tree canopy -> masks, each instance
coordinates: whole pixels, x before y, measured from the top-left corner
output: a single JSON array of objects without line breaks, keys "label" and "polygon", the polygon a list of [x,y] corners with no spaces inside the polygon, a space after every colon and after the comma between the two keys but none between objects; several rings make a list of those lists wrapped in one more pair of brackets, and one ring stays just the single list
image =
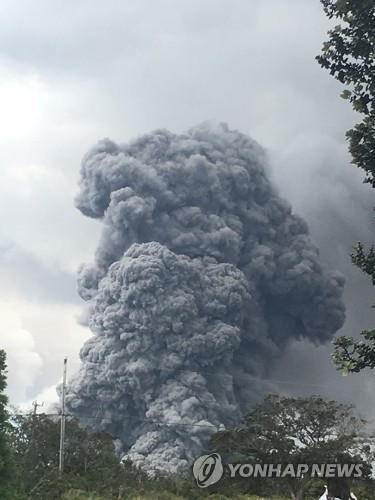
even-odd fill
[{"label": "tree canopy", "polygon": [[8,399],[5,393],[5,391],[7,384],[7,375],[6,354],[4,350],[0,350],[0,498],[5,500],[13,498],[13,487],[14,465],[12,451],[9,442],[9,437],[8,433],[10,428],[9,415],[7,408]]},{"label": "tree canopy", "polygon": [[58,468],[59,460],[59,447],[60,425],[57,417],[51,417],[45,414],[37,414],[30,412],[26,414],[16,413],[12,416],[12,428],[10,432],[11,442],[15,457],[19,487],[28,497],[49,499],[53,493],[55,498],[71,488],[105,493],[110,498],[118,498],[125,485],[130,486],[136,484],[139,477],[146,475],[135,468],[129,463],[122,464],[116,455],[113,441],[111,436],[104,432],[97,432],[80,426],[77,418],[70,418],[66,420],[64,474],[59,474]]},{"label": "tree canopy", "polygon": [[331,73],[339,81],[350,88],[343,91],[342,97],[349,100],[352,104],[354,110],[364,115],[363,120],[347,133],[350,145],[349,150],[352,156],[352,162],[365,171],[365,181],[375,187],[375,132],[375,106],[374,102],[375,90],[375,3],[371,0],[321,0],[328,19],[336,18],[345,23],[336,25],[333,29],[328,32],[329,38],[323,45],[322,55],[317,56],[318,63]]},{"label": "tree canopy", "polygon": [[[16,486],[12,496],[0,496],[1,500],[22,500],[31,499],[48,500],[52,498],[69,500],[88,499],[106,500],[124,498],[132,500],[200,500],[205,497],[214,499],[259,500],[253,494],[276,500],[286,499],[287,486],[291,492],[303,487],[308,494],[307,498],[320,496],[323,490],[324,481],[315,478],[310,484],[289,483],[280,489],[280,479],[260,478],[260,482],[245,481],[237,482],[231,478],[224,478],[215,486],[204,489],[198,487],[192,474],[188,471],[182,476],[149,476],[129,461],[121,462],[116,454],[112,438],[108,434],[81,427],[77,419],[68,417],[66,423],[66,446],[64,473],[58,471],[59,434],[60,430],[58,415],[38,414],[34,411],[23,413],[13,410],[10,417],[11,426],[8,431],[9,439],[15,458],[16,467],[12,472]],[[245,427],[223,431],[212,437],[213,446],[237,460],[253,457],[264,462],[300,460],[304,463],[341,460],[345,463],[353,463],[361,453],[361,460],[368,455],[365,442],[361,439],[360,429],[364,422],[352,415],[351,408],[335,402],[325,402],[320,398],[281,398],[270,395],[263,404],[259,405],[244,417]],[[369,487],[361,479],[361,486],[372,492],[373,484],[370,479]],[[372,498],[363,493],[362,500]]]},{"label": "tree canopy", "polygon": [[[328,39],[323,45],[322,53],[317,58],[320,65],[329,70],[330,74],[346,86],[341,95],[345,99],[350,101],[354,110],[363,116],[362,121],[347,132],[352,163],[363,169],[365,173],[364,182],[375,188],[375,7],[374,0],[321,0],[325,12],[329,19],[336,18],[341,22],[328,32]],[[344,374],[351,372],[358,372],[365,368],[375,368],[375,330],[366,330],[361,332],[362,340],[342,336],[334,341],[335,349],[333,356],[333,361],[337,368],[344,370]],[[359,243],[354,247],[354,251],[351,257],[352,263],[370,277],[375,286],[375,249],[372,245],[366,254],[363,244]]]},{"label": "tree canopy", "polygon": [[[364,459],[370,463],[372,455],[366,439],[361,438],[361,434],[365,421],[353,414],[353,407],[325,400],[317,396],[296,398],[271,395],[244,416],[244,427],[220,431],[211,437],[211,444],[214,450],[225,454],[231,462],[243,462],[283,464],[307,464],[364,463]],[[289,491],[292,499],[301,499],[312,480],[311,474],[307,473],[301,477],[288,477],[282,479]]]}]

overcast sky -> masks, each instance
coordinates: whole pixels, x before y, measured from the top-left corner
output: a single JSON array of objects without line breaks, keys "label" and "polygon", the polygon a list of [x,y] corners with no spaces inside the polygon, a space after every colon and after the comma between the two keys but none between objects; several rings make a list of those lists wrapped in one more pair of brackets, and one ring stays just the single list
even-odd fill
[{"label": "overcast sky", "polygon": [[[46,403],[55,397],[55,387],[61,376],[63,356],[67,355],[70,374],[78,367],[78,350],[90,333],[76,322],[82,306],[76,291],[75,273],[79,264],[92,260],[100,225],[80,215],[73,203],[81,158],[89,147],[104,136],[122,142],[161,126],[178,133],[207,119],[222,121],[254,138],[268,150],[271,174],[281,193],[293,204],[294,211],[306,217],[323,259],[346,276],[347,321],[342,332],[351,334],[373,325],[372,286],[349,262],[348,254],[355,241],[371,241],[373,229],[371,188],[362,184],[363,174],[350,164],[344,134],[357,120],[348,103],[340,98],[340,85],[315,62],[329,25],[318,0],[117,0],[17,1],[3,0],[0,5],[0,273],[0,345],[8,351],[10,403],[19,404],[37,399]],[[366,373],[343,379],[330,364],[331,345],[316,347],[297,342],[291,346],[272,372],[282,393],[303,394],[314,393],[354,403],[369,416],[375,409],[373,375]]]}]

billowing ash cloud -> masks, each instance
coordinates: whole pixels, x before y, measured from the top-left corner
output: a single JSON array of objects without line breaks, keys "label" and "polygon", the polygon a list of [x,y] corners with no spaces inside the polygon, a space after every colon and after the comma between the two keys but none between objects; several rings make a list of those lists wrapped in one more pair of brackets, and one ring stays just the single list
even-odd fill
[{"label": "billowing ash cloud", "polygon": [[267,178],[263,150],[248,137],[223,125],[205,123],[180,136],[161,129],[122,146],[106,139],[89,151],[83,160],[77,206],[83,214],[103,220],[103,231],[93,265],[81,268],[78,279],[80,296],[88,302],[88,323],[93,334],[81,350],[82,368],[70,381],[67,397],[67,408],[88,423],[106,429],[118,440],[121,452],[146,469],[178,472],[186,468],[205,445],[210,432],[237,423],[240,415],[265,389],[258,382],[291,339],[305,337],[316,343],[328,341],[343,324],[342,277],[327,272],[319,261],[318,251],[309,238],[306,224],[279,195]]}]

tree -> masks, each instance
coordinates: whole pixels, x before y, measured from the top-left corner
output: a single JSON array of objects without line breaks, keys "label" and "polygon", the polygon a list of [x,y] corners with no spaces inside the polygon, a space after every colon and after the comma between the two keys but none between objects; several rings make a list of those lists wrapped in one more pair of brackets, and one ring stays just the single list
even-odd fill
[{"label": "tree", "polygon": [[8,433],[10,425],[9,420],[9,415],[7,409],[7,405],[8,399],[4,391],[5,391],[7,383],[7,377],[6,354],[4,350],[0,350],[0,498],[5,500],[14,498],[13,481],[14,465],[12,453],[9,443]]},{"label": "tree", "polygon": [[[375,189],[375,4],[373,0],[321,0],[325,12],[329,19],[336,18],[345,23],[336,26],[328,32],[329,38],[323,45],[322,54],[316,58],[321,66],[329,70],[330,74],[348,87],[340,95],[351,102],[353,109],[363,115],[363,120],[346,133],[349,143],[349,151],[352,157],[352,163],[365,171],[364,183],[369,183]],[[351,372],[358,372],[367,367],[374,368],[375,364],[375,330],[369,331],[361,331],[362,341],[343,336],[334,341],[335,349],[333,356],[333,361],[337,368],[344,370],[344,374]],[[366,254],[362,243],[354,247],[354,252],[351,256],[352,263],[372,278],[372,282],[375,286],[375,249],[373,245]]]},{"label": "tree", "polygon": [[[310,466],[314,464],[347,464],[371,462],[371,448],[359,434],[366,421],[352,414],[353,407],[344,405],[334,401],[328,401],[316,396],[303,398],[283,397],[271,395],[243,417],[244,427],[220,431],[213,435],[210,442],[213,449],[220,453],[224,453],[231,462],[292,465],[305,464]],[[310,469],[303,477],[292,477],[278,478],[279,485],[285,486],[293,500],[302,499],[306,490],[313,480]],[[371,469],[370,465],[367,472]]]},{"label": "tree", "polygon": [[[364,340],[359,340],[351,338],[345,336],[341,336],[334,341],[335,350],[332,356],[334,364],[340,369],[344,370],[344,376],[350,372],[358,372],[366,368],[374,369],[375,365],[375,330],[363,330],[360,334]],[[372,246],[368,255],[366,255],[362,244],[358,243],[354,249],[355,253],[351,254],[351,258],[354,265],[371,277],[373,286],[375,284],[375,250]]]},{"label": "tree", "polygon": [[33,412],[26,414],[16,414],[12,415],[12,429],[10,433],[12,447],[14,452],[17,469],[18,480],[24,491],[29,494],[43,477],[51,471],[57,470],[59,453],[59,433],[58,422],[53,420],[44,414],[37,415]]},{"label": "tree", "polygon": [[345,25],[338,25],[328,32],[329,40],[323,44],[322,54],[316,57],[320,65],[329,70],[331,75],[350,88],[343,91],[342,97],[351,101],[354,110],[364,115],[362,122],[346,133],[349,140],[349,150],[352,156],[352,162],[366,172],[365,182],[375,187],[375,133],[375,103],[374,99],[375,91],[375,68],[374,64],[375,50],[375,5],[373,0],[321,0],[324,9],[329,19],[337,18],[343,21]]},{"label": "tree", "polygon": [[121,464],[115,453],[114,445],[111,436],[104,432],[96,432],[80,426],[77,418],[70,418],[66,419],[64,474],[58,474],[60,425],[58,419],[44,414],[37,414],[31,412],[26,414],[15,413],[12,418],[11,443],[14,451],[17,468],[18,482],[28,497],[44,499],[59,498],[64,492],[74,489],[103,493],[109,498],[118,498],[127,487],[135,485],[145,474],[138,470],[130,463]]}]

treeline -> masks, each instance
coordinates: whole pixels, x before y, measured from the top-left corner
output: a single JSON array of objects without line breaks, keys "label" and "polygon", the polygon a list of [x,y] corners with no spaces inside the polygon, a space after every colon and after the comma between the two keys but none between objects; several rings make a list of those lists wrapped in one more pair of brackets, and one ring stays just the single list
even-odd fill
[{"label": "treeline", "polygon": [[[303,477],[268,478],[254,477],[229,477],[228,470],[224,471],[223,478],[205,488],[199,488],[191,470],[182,477],[167,477],[156,474],[152,478],[129,461],[121,462],[117,456],[112,436],[107,433],[81,427],[77,418],[69,417],[66,421],[64,463],[64,472],[59,472],[60,426],[60,417],[32,411],[24,413],[7,409],[6,384],[6,365],[5,352],[0,349],[0,500],[82,500],[86,499],[107,500],[115,499],[144,500],[196,500],[204,498],[217,499],[258,500],[262,498],[287,499],[318,499],[323,492],[325,480],[306,473]],[[353,407],[316,397],[292,398],[271,395],[244,415],[242,427],[220,431],[212,435],[207,453],[218,452],[225,463],[238,464],[256,463],[261,464],[361,464],[363,475],[352,482],[353,489],[360,500],[374,500],[375,483],[372,477],[372,464],[375,458],[373,436],[369,433],[364,432],[366,422],[353,413]]]},{"label": "treeline", "polygon": [[[224,479],[223,484],[203,490],[199,488],[190,472],[184,477],[177,478],[157,476],[151,478],[143,471],[134,466],[130,461],[120,462],[115,452],[115,447],[111,436],[104,432],[96,432],[90,429],[82,428],[76,418],[68,418],[66,422],[64,473],[60,473],[58,468],[59,460],[60,423],[58,418],[31,412],[23,414],[19,413],[10,413],[6,434],[9,447],[7,458],[7,475],[4,479],[0,493],[1,500],[53,500],[57,499],[72,500],[94,499],[99,500],[121,499],[138,500],[192,500],[207,497],[213,499],[236,498],[258,498],[246,495],[246,488],[240,485],[231,485]],[[220,490],[225,490],[226,494],[220,494]],[[258,485],[252,485],[258,490]]]},{"label": "treeline", "polygon": [[[59,418],[31,412],[25,414],[11,413],[8,420],[7,439],[10,449],[7,458],[11,471],[6,490],[2,490],[0,498],[4,500],[24,500],[29,499],[52,500],[57,499],[74,500],[92,499],[175,500],[196,500],[207,497],[212,500],[273,498],[277,499],[297,498],[318,499],[324,490],[325,479],[313,478],[301,489],[301,479],[261,478],[230,478],[227,474],[216,484],[204,489],[198,487],[190,470],[184,477],[151,477],[128,461],[121,463],[116,454],[112,437],[108,434],[81,427],[76,418],[68,418],[66,422],[64,473],[60,474],[58,469],[59,457],[60,425]],[[331,423],[318,431],[323,438],[319,449],[308,444],[303,449],[291,443],[285,415],[274,405],[270,408],[270,401],[284,404],[283,398],[269,397],[245,417],[245,427],[215,433],[211,439],[211,450],[219,451],[223,457],[233,463],[238,462],[246,463],[250,461],[281,463],[296,463],[302,460],[306,463],[322,461],[322,452],[326,453],[328,463],[332,463],[334,457],[353,462],[363,458],[355,455],[353,445],[354,435],[340,436],[330,442],[324,434],[332,430]],[[354,481],[353,488],[360,500],[373,499],[375,487],[368,462],[364,461],[367,466],[364,471],[364,477]],[[304,409],[299,407],[301,419],[296,418],[293,425],[298,427],[306,416]],[[309,409],[319,411],[318,399],[306,398],[311,403]],[[282,428],[276,428],[275,419],[283,421]],[[334,412],[331,401],[325,409]],[[290,397],[288,414],[293,413]],[[294,402],[301,403],[302,398],[295,398]],[[263,412],[267,405],[268,413]]]}]

